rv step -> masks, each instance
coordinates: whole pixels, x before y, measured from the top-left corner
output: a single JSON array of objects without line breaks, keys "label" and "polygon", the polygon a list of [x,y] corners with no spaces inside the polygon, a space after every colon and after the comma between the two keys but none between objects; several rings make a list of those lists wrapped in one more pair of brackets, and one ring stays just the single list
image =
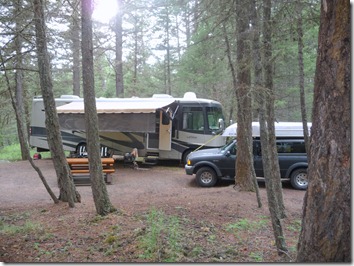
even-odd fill
[{"label": "rv step", "polygon": [[152,156],[151,157],[149,156],[147,157],[146,157],[143,163],[147,165],[156,165],[158,162],[158,157]]}]

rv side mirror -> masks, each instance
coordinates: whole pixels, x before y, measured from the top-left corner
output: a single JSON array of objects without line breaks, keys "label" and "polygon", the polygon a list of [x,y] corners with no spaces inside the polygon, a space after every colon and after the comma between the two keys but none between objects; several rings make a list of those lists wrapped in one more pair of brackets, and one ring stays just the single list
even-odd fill
[{"label": "rv side mirror", "polygon": [[170,121],[170,120],[169,116],[166,112],[162,111],[162,124],[165,125],[169,125]]},{"label": "rv side mirror", "polygon": [[218,122],[219,126],[219,130],[220,129],[224,130],[225,128],[225,124],[223,119],[221,118],[219,118]]}]

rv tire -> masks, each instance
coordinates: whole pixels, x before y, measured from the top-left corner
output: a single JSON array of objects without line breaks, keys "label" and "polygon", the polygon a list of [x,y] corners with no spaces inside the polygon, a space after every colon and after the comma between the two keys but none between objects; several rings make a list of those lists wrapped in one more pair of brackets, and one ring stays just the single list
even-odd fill
[{"label": "rv tire", "polygon": [[79,143],[76,148],[76,156],[79,157],[87,157],[87,152],[86,143]]},{"label": "rv tire", "polygon": [[187,164],[187,159],[188,155],[193,151],[190,149],[186,150],[185,150],[182,156],[182,163],[183,165]]}]

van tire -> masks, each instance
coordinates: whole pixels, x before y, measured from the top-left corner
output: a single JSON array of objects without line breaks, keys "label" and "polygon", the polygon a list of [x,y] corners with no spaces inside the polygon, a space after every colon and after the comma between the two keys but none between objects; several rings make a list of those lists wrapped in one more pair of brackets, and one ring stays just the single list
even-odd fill
[{"label": "van tire", "polygon": [[290,178],[291,184],[295,189],[302,190],[306,190],[308,186],[308,180],[307,173],[307,169],[303,168],[295,170],[291,173],[291,177]]},{"label": "van tire", "polygon": [[199,186],[204,187],[210,187],[214,186],[217,182],[217,177],[215,172],[212,168],[208,167],[201,167],[196,173],[196,180]]}]

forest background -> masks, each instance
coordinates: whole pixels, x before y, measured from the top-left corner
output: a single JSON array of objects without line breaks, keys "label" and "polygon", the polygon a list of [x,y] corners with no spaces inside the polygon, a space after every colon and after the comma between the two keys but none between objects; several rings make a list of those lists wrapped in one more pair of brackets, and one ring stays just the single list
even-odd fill
[{"label": "forest background", "polygon": [[[235,8],[235,1],[197,0],[148,0],[130,1],[117,0],[118,9],[115,16],[110,17],[111,12],[94,17],[94,58],[95,88],[97,97],[150,97],[154,94],[169,94],[175,97],[183,97],[184,92],[193,91],[200,98],[206,98],[218,101],[223,105],[226,122],[232,120],[236,122],[236,98],[230,64],[230,59],[237,66],[236,42],[237,28],[237,19],[241,16],[250,21],[247,34],[260,34],[261,30],[253,22],[251,14]],[[307,109],[312,111],[313,91],[318,40],[320,0],[272,1],[271,45],[272,49],[273,80],[275,96],[275,117],[277,121],[301,121],[300,94],[300,86],[304,88]],[[23,109],[26,115],[25,123],[29,126],[32,98],[41,94],[40,90],[36,52],[32,5],[31,1],[22,0],[0,1],[0,29],[1,73],[6,69],[10,84],[18,103],[24,101]],[[80,36],[80,1],[45,1],[45,10],[48,40],[55,97],[66,94],[82,95]],[[18,142],[16,120],[6,83],[5,75],[0,74],[0,149],[4,147]],[[253,1],[260,26],[262,19],[262,1]],[[253,69],[254,60],[249,60],[248,68]],[[300,58],[303,58],[303,76],[301,72]],[[256,122],[258,115],[255,111],[253,117]],[[311,121],[311,112],[308,112],[308,121]],[[261,40],[260,47],[261,52],[264,44]],[[255,85],[251,75],[251,87]],[[111,4],[113,10],[116,6]]]}]

